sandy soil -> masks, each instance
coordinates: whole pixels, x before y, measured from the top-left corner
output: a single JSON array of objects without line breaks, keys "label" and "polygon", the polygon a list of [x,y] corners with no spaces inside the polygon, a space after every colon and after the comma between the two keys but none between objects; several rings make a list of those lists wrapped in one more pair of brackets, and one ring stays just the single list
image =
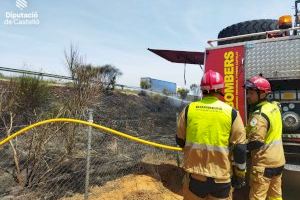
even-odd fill
[{"label": "sandy soil", "polygon": [[[117,180],[109,182],[102,187],[97,187],[91,188],[90,193],[89,199],[92,200],[155,200],[159,199],[168,200],[181,200],[182,198],[180,195],[173,192],[164,187],[162,183],[154,178],[146,175],[129,175]],[[70,198],[64,198],[64,200],[82,200],[84,195],[76,195]]]},{"label": "sandy soil", "polygon": [[[182,200],[181,191],[181,184],[182,173],[176,166],[168,164],[154,166],[152,165],[144,166],[152,173],[146,174],[132,174],[113,181],[108,182],[101,187],[94,187],[90,189],[90,193],[89,198],[91,200],[155,200],[159,199],[164,200]],[[85,197],[81,194],[77,194],[72,197],[67,198],[63,198],[63,200],[81,200]]]}]

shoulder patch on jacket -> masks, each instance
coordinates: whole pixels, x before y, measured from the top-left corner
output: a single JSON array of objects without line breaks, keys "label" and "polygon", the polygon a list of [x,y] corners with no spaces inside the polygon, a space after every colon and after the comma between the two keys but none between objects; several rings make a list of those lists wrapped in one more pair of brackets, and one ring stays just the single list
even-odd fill
[{"label": "shoulder patch on jacket", "polygon": [[258,121],[256,118],[252,118],[252,119],[249,124],[251,125],[249,126],[255,127],[257,125]]}]

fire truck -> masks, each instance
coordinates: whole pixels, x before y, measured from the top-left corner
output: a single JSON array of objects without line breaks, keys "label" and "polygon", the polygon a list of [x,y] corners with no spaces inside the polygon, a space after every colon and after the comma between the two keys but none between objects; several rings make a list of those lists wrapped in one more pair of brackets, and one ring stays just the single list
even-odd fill
[{"label": "fire truck", "polygon": [[[245,99],[245,91],[243,87],[245,80],[255,75],[259,75],[268,79],[272,87],[272,92],[268,98],[271,101],[276,101],[281,104],[283,125],[283,140],[286,154],[288,159],[300,159],[300,13],[298,9],[299,0],[295,2],[295,24],[292,28],[292,16],[283,16],[276,20],[256,20],[239,23],[226,28],[221,31],[218,39],[208,41],[209,47],[206,49],[204,57],[205,71],[211,69],[219,72],[223,74],[225,83],[224,96],[225,102],[239,110],[245,121],[247,121],[248,114]],[[247,30],[250,33],[239,35]],[[216,42],[217,46],[213,45]]]},{"label": "fire truck", "polygon": [[267,19],[247,21],[235,24],[224,29],[220,32],[217,39],[207,41],[209,45],[204,52],[176,51],[172,50],[148,49],[152,52],[172,62],[188,64],[193,64],[204,65],[204,72],[210,69],[214,70],[220,73],[224,76],[225,85],[224,94],[224,101],[238,110],[246,124],[248,116],[244,85],[245,80],[255,75],[259,75],[266,78],[270,81],[272,88],[272,92],[268,97],[270,101],[276,101],[281,103],[283,124],[283,139],[285,151],[288,161],[291,162],[296,159],[300,164],[300,5],[300,0],[295,0],[295,21],[293,26],[292,16],[283,16],[276,20]]}]

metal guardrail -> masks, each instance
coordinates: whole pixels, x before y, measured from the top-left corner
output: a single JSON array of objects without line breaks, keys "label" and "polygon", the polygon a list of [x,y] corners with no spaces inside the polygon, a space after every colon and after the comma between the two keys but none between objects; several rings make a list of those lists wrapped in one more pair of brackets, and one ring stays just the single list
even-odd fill
[{"label": "metal guardrail", "polygon": [[[34,75],[38,76],[54,78],[68,80],[72,80],[70,81],[76,80],[69,76],[58,75],[54,74],[38,72],[34,71],[18,69],[14,68],[2,67],[0,67],[0,71],[12,72],[17,73],[23,74]],[[123,84],[115,84],[115,87],[122,89],[127,89],[135,91],[143,91],[147,93],[148,94],[155,94],[166,97],[173,100],[180,101],[186,104],[192,102],[190,101],[177,98],[179,97],[166,95],[160,92],[153,91],[148,89],[143,89],[139,87],[125,85]],[[108,84],[107,82],[106,84]]]},{"label": "metal guardrail", "polygon": [[68,76],[57,75],[48,73],[38,72],[26,70],[16,69],[14,68],[0,67],[0,71],[14,72],[17,73],[33,75],[49,77],[53,78],[69,80],[73,80],[73,78]]}]

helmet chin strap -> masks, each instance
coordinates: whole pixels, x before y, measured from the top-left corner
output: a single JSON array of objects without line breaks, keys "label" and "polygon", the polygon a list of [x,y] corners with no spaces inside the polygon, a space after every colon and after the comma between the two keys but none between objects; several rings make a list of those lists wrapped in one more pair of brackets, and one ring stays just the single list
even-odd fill
[{"label": "helmet chin strap", "polygon": [[225,94],[223,93],[221,89],[217,89],[213,90],[207,90],[203,91],[203,95],[216,94],[218,94],[224,97]]},{"label": "helmet chin strap", "polygon": [[267,94],[264,98],[260,98],[261,92],[260,94],[260,90],[256,90],[258,96],[258,100],[256,104],[255,102],[255,106],[262,102],[267,100]]}]

